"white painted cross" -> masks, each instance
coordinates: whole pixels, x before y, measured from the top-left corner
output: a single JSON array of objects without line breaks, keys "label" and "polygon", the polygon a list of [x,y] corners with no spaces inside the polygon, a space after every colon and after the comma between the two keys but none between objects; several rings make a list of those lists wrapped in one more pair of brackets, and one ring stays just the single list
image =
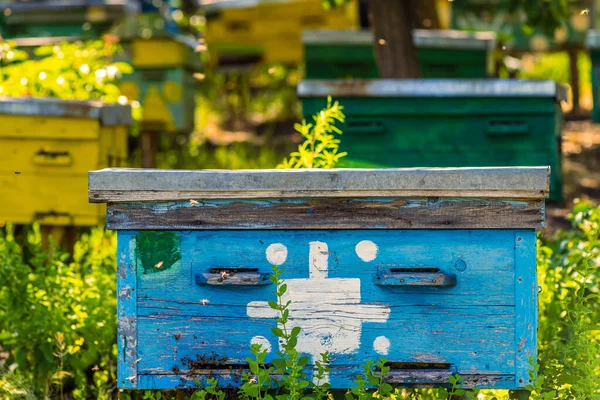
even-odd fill
[{"label": "white painted cross", "polygon": [[[390,311],[389,307],[376,304],[361,304],[360,278],[328,278],[328,265],[329,253],[327,244],[323,242],[311,242],[309,253],[309,278],[299,279],[286,279],[287,291],[283,298],[283,302],[292,301],[289,310],[289,327],[299,326],[302,328],[296,349],[301,353],[310,355],[314,361],[320,359],[320,354],[327,351],[331,354],[348,354],[360,349],[362,325],[365,322],[385,323],[389,317]],[[247,316],[255,318],[276,318],[279,312],[271,309],[267,301],[252,301],[247,306]],[[269,246],[266,251],[267,260],[274,265],[281,265],[287,260],[287,248],[282,244],[277,243]],[[357,254],[363,261],[368,262],[376,259],[378,248],[372,241],[362,241],[356,247]],[[373,343],[375,351],[383,355],[388,354],[390,343],[387,338],[380,336]],[[254,336],[251,343],[260,343],[267,352],[271,350],[270,342],[264,336]]]}]

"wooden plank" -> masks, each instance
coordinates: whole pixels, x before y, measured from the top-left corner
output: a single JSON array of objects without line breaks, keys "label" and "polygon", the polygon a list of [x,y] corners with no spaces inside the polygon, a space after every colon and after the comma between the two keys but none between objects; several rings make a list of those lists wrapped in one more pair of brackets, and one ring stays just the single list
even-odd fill
[{"label": "wooden plank", "polygon": [[339,198],[356,197],[436,197],[500,198],[537,199],[548,197],[548,192],[535,190],[527,191],[506,190],[498,191],[487,191],[483,195],[481,191],[473,190],[397,190],[362,191],[351,190],[339,191],[316,190],[312,191],[264,191],[248,192],[232,191],[210,192],[186,191],[134,191],[112,190],[89,190],[89,202],[94,203],[112,203],[138,201],[164,201],[198,199],[234,199],[255,198],[259,199],[270,198],[300,198],[323,197]]},{"label": "wooden plank", "polygon": [[490,229],[523,228],[537,229],[544,227],[544,200],[474,199],[451,198],[447,199],[430,199],[418,198],[328,199],[315,199],[287,200],[268,199],[264,200],[192,200],[169,202],[150,202],[114,203],[108,205],[107,224],[109,229],[263,229],[454,229],[473,228]]},{"label": "wooden plank", "polygon": [[[207,293],[237,292],[234,298],[225,297],[220,299],[221,304],[228,304],[232,301],[249,303],[263,292],[269,297],[273,286],[256,287],[249,291],[243,288],[201,287],[196,284],[194,275],[224,269],[253,270],[262,274],[270,274],[275,263],[285,269],[284,279],[307,278],[311,243],[319,240],[327,243],[329,258],[329,276],[340,278],[361,277],[362,289],[370,288],[371,295],[380,294],[396,304],[399,309],[413,305],[435,305],[442,297],[445,304],[462,307],[474,304],[514,306],[514,234],[508,230],[391,230],[305,231],[263,230],[214,231],[175,231],[176,238],[167,243],[157,236],[151,236],[156,231],[142,231],[150,241],[161,242],[159,248],[162,252],[140,249],[141,253],[152,253],[142,258],[144,264],[138,283],[138,296],[145,298],[164,298],[164,302],[184,302],[201,304]],[[383,288],[376,285],[378,271],[383,268],[415,268],[424,266],[457,275],[457,286],[450,288]],[[154,267],[162,261],[160,269]]]},{"label": "wooden plank", "polygon": [[[178,388],[198,388],[197,381],[205,382],[207,378],[213,377],[218,379],[219,387],[238,387],[241,383],[241,376],[247,370],[239,370],[222,369],[218,370],[196,370],[192,375],[174,374],[140,375],[140,380],[139,389],[154,389],[156,390]],[[462,387],[468,389],[474,387],[496,389],[506,389],[514,387],[514,376],[510,375],[496,375],[492,374],[482,375],[467,373],[462,375],[463,381]],[[361,368],[354,366],[349,366],[345,369],[337,368],[333,368],[329,375],[334,379],[341,377],[337,381],[344,382],[344,387],[355,387],[354,380],[356,375],[360,375],[365,372]],[[406,385],[410,387],[426,387],[431,385]]]},{"label": "wooden plank", "polygon": [[[435,307],[411,307],[404,310],[393,307],[387,321],[366,320],[369,316],[363,305],[336,304],[336,311],[325,311],[333,305],[321,304],[321,311],[301,309],[306,304],[297,304],[290,309],[291,326],[305,327],[299,339],[298,351],[311,358],[311,366],[323,351],[330,351],[335,358],[330,366],[351,365],[360,366],[366,360],[385,358],[390,362],[415,363],[448,363],[455,367],[458,373],[467,372],[482,374],[512,374],[514,370],[515,350],[511,347],[515,339],[513,307],[473,307],[461,309],[442,305]],[[138,374],[167,374],[176,366],[182,371],[190,371],[190,367],[184,363],[188,359],[205,359],[207,368],[245,364],[246,358],[251,357],[250,344],[259,341],[269,351],[266,362],[271,362],[277,349],[277,339],[269,330],[277,325],[272,318],[260,318],[245,316],[239,312],[244,306],[220,306],[207,304],[204,309],[220,310],[222,314],[211,316],[202,312],[202,307],[189,308],[184,304],[160,306],[160,300],[154,300],[152,312],[145,307],[139,307],[142,312],[138,319],[138,329],[140,352]],[[236,308],[237,317],[227,315],[228,308]]]},{"label": "wooden plank", "polygon": [[120,232],[118,236],[118,256],[117,285],[118,301],[117,305],[118,327],[117,333],[118,349],[117,369],[118,373],[118,388],[137,389],[138,380],[137,371],[139,359],[138,360],[137,305],[137,290],[136,265],[135,256],[133,252],[134,246],[134,238],[132,234],[128,232]]},{"label": "wooden plank", "polygon": [[263,170],[223,170],[201,171],[138,169],[109,169],[89,172],[89,198],[91,202],[159,201],[172,200],[219,198],[271,198],[330,197],[474,197],[543,198],[547,196],[549,188],[549,167],[491,167],[487,168],[445,168],[331,169]]},{"label": "wooden plank", "polygon": [[530,357],[537,363],[537,318],[538,290],[536,266],[536,236],[534,231],[515,231],[515,296],[516,304],[515,308],[516,326],[516,355],[515,372],[516,388],[523,388],[532,382],[529,376],[529,372],[533,367],[530,363]]}]

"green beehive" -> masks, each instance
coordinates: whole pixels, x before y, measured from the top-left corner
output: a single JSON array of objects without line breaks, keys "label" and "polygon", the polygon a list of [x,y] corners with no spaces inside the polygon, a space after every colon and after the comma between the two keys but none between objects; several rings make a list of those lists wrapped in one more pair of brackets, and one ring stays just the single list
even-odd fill
[{"label": "green beehive", "polygon": [[200,55],[195,50],[197,43],[180,34],[172,32],[164,26],[164,21],[157,15],[145,15],[116,28],[115,33],[120,37],[125,56],[124,60],[134,66],[134,73],[124,76],[120,87],[121,91],[128,99],[139,101],[144,110],[141,119],[141,129],[159,132],[177,132],[190,133],[194,127],[194,119],[196,87],[196,81],[193,74],[201,69],[202,65]]},{"label": "green beehive", "polygon": [[566,100],[566,89],[552,81],[423,79],[419,80],[310,80],[299,82],[298,91],[305,119],[320,111],[326,103],[327,96],[331,96],[343,105],[346,119],[341,128],[343,132],[341,150],[349,152],[346,167],[454,167],[551,165],[551,200],[560,201],[562,184],[560,142],[561,136],[562,114],[560,102]]},{"label": "green beehive", "polygon": [[594,122],[600,122],[600,31],[590,30],[588,33],[586,44],[590,52],[592,67],[591,73],[593,100],[593,107],[592,118]]},{"label": "green beehive", "polygon": [[[493,51],[496,45],[496,35],[492,32],[479,32],[473,33],[450,30],[415,30],[413,35],[423,76],[427,78],[484,78],[493,72]],[[373,39],[371,31],[343,30],[317,30],[315,31],[305,31],[303,35],[306,69],[306,79],[378,78],[379,74],[373,51]]]},{"label": "green beehive", "polygon": [[76,0],[54,1],[0,1],[0,36],[6,39],[25,38],[56,37],[96,38],[102,35],[113,23],[137,12],[137,2],[132,0]]}]

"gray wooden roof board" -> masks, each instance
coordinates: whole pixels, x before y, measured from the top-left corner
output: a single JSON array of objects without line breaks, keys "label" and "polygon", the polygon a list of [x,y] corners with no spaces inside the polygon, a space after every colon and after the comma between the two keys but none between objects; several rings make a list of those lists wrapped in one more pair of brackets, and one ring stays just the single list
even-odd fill
[{"label": "gray wooden roof board", "polygon": [[[493,32],[467,32],[455,30],[420,30],[418,29],[413,31],[413,38],[415,45],[425,48],[478,49],[484,49],[493,50],[496,46],[496,34]],[[371,45],[373,42],[373,37],[371,32],[367,30],[310,30],[303,32],[302,39],[303,43],[316,45],[321,44],[352,45]]]},{"label": "gray wooden roof board", "polygon": [[122,125],[131,125],[133,121],[131,114],[131,107],[128,105],[110,104],[97,101],[86,101],[64,100],[49,98],[22,98],[0,97],[0,114],[54,117],[74,117],[95,119],[99,119],[101,124],[105,126]]},{"label": "gray wooden roof board", "polygon": [[371,197],[392,195],[397,196],[405,192],[415,193],[415,191],[431,193],[452,191],[460,194],[461,191],[468,192],[470,198],[474,192],[481,197],[497,197],[496,192],[522,193],[525,197],[546,198],[549,188],[549,167],[491,167],[489,168],[422,168],[400,169],[346,169],[262,170],[200,170],[196,171],[140,169],[107,169],[89,172],[89,190],[97,195],[89,200],[100,202],[106,197],[102,193],[121,191],[121,200],[136,199],[135,192],[186,192],[186,195],[201,197],[210,193],[212,198],[223,192],[223,198],[234,198],[255,197],[252,193],[276,193],[278,197],[299,197],[298,192],[311,198],[311,192],[321,197],[339,197],[342,192],[357,194],[364,193]]},{"label": "gray wooden roof board", "polygon": [[586,42],[586,46],[591,49],[596,49],[600,48],[600,31],[598,30],[589,30],[587,33]]},{"label": "gray wooden roof board", "polygon": [[128,0],[97,0],[93,1],[87,0],[62,0],[53,2],[39,1],[34,1],[5,4],[0,4],[0,10],[11,9],[11,17],[19,13],[31,13],[38,14],[50,12],[55,12],[64,10],[68,11],[71,10],[86,9],[90,7],[102,7],[108,9],[122,9],[128,12],[139,12],[139,6],[136,1]]},{"label": "gray wooden roof board", "polygon": [[21,47],[35,47],[47,45],[53,45],[58,44],[64,42],[75,42],[85,40],[84,38],[77,36],[57,36],[55,37],[34,37],[22,38],[10,39],[16,46]]},{"label": "gray wooden roof board", "polygon": [[299,82],[297,89],[298,96],[302,98],[331,96],[336,97],[492,97],[551,97],[559,101],[567,101],[567,92],[565,87],[553,81],[547,80],[488,79],[356,79],[354,80],[306,80]]},{"label": "gray wooden roof board", "polygon": [[255,7],[262,4],[279,3],[287,3],[292,0],[216,0],[214,1],[201,1],[201,6],[203,10],[207,13],[213,13],[218,12],[225,9],[242,8],[246,8]]}]

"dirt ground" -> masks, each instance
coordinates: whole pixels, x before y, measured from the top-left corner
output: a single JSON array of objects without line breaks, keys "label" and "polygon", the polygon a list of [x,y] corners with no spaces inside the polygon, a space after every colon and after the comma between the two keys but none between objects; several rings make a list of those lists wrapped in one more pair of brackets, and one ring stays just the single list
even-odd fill
[{"label": "dirt ground", "polygon": [[562,150],[563,154],[563,166],[564,200],[562,204],[547,204],[547,230],[551,232],[559,228],[567,228],[571,225],[565,220],[565,216],[569,213],[573,200],[577,198],[590,200],[600,203],[600,124],[595,124],[588,120],[583,121],[569,121],[565,123],[563,130]]}]

